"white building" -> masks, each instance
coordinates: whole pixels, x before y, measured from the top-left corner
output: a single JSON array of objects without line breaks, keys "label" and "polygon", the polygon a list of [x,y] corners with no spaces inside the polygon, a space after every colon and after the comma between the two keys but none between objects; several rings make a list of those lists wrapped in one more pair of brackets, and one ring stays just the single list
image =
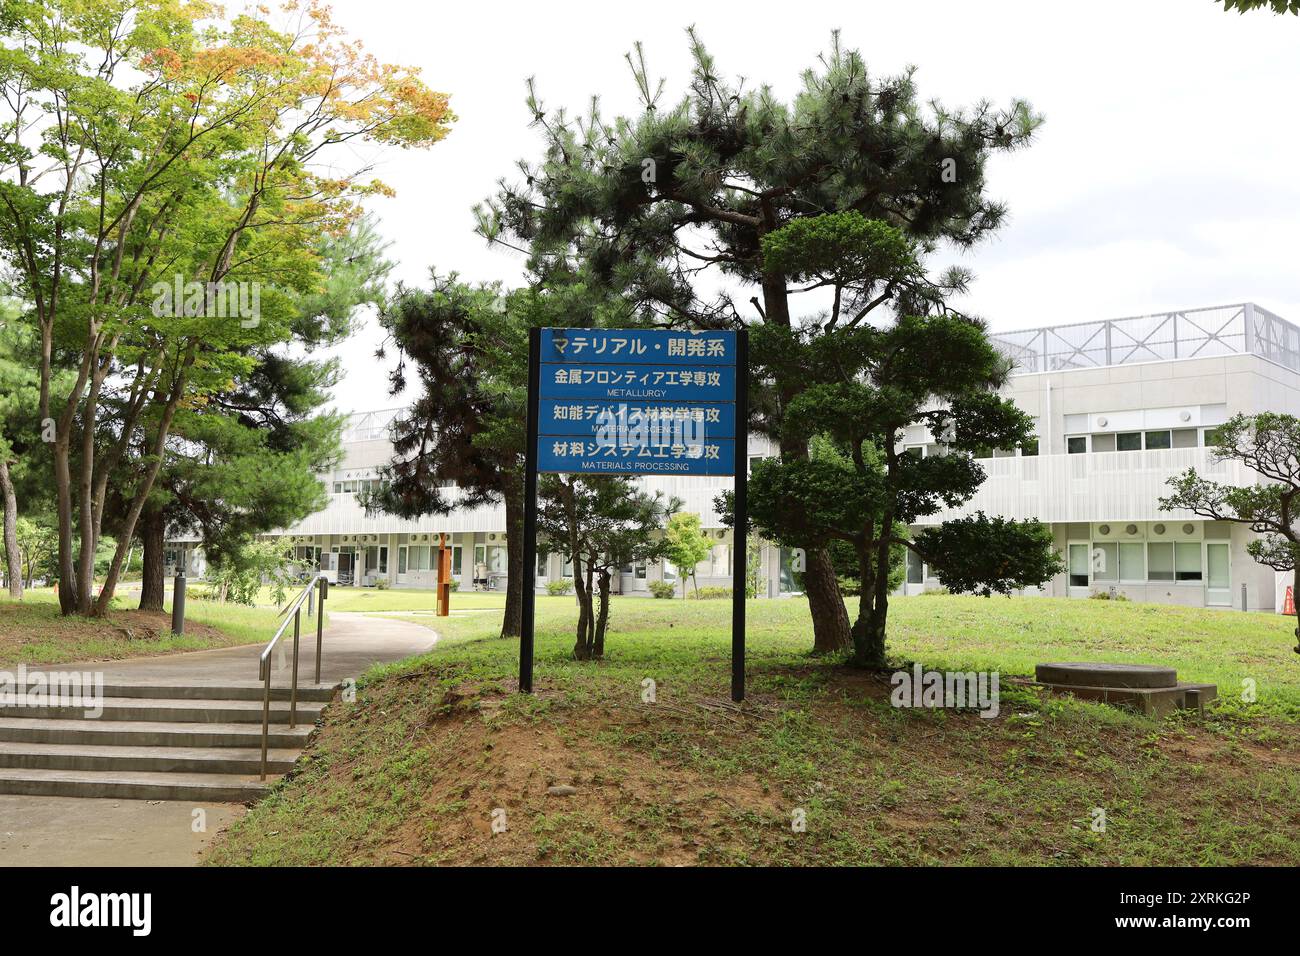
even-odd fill
[{"label": "white building", "polygon": [[[1218,607],[1274,608],[1274,574],[1254,562],[1244,550],[1253,533],[1241,526],[1158,510],[1169,478],[1190,468],[1216,481],[1246,485],[1258,477],[1238,465],[1214,461],[1207,436],[1233,414],[1272,411],[1300,414],[1300,329],[1257,306],[1246,304],[995,334],[996,341],[1019,365],[1006,391],[1037,422],[1038,447],[1008,452],[994,450],[981,462],[989,477],[965,507],[934,516],[933,522],[978,510],[1015,518],[1037,518],[1049,524],[1069,569],[1037,593],[1076,597],[1113,591],[1134,600]],[[333,473],[322,478],[332,493],[328,507],[279,534],[300,555],[336,568],[341,579],[368,586],[381,579],[396,587],[432,587],[440,532],[450,535],[458,588],[505,588],[506,548],[503,507],[479,507],[414,521],[366,514],[355,497],[391,457],[386,428],[400,409],[353,415],[344,437],[344,457]],[[732,540],[712,506],[715,496],[731,486],[731,478],[641,478],[646,488],[679,497],[717,540],[713,554],[696,569],[700,585],[731,585]],[[789,550],[765,546],[759,568],[759,593],[774,597],[794,590]],[[675,578],[671,566],[625,567],[617,586],[625,593],[646,591],[650,581]],[[203,567],[197,540],[170,541],[168,564],[184,560],[191,573]],[[572,574],[559,556],[538,557],[537,586]],[[904,436],[903,446],[921,455],[941,451],[931,435],[918,425]],[[907,570],[906,592],[941,586],[913,556]],[[770,453],[763,439],[750,438],[749,459]]]}]

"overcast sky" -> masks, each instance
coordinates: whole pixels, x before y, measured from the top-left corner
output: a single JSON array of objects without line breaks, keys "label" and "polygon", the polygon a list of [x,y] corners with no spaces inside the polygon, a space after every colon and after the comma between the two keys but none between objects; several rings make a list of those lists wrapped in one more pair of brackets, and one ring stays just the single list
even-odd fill
[{"label": "overcast sky", "polygon": [[[382,153],[377,172],[398,194],[372,203],[403,281],[421,282],[431,266],[474,280],[518,281],[522,262],[474,236],[471,209],[521,157],[535,158],[542,143],[523,106],[525,78],[532,75],[546,104],[581,108],[597,93],[607,116],[636,110],[636,96],[623,55],[637,39],[644,43],[652,75],[668,78],[667,98],[678,99],[690,64],[684,29],[694,23],[723,71],[790,96],[836,27],[878,76],[916,65],[919,94],[953,106],[1023,96],[1047,119],[1031,147],[992,160],[989,193],[1009,204],[1010,218],[997,236],[959,258],[977,277],[964,306],[1004,330],[1252,300],[1294,322],[1300,322],[1300,18],[1260,11],[1241,17],[1208,0],[1094,0],[1086,4],[962,0],[791,2],[420,3],[413,0],[335,0],[336,19],[382,60],[420,66],[429,86],[448,93],[459,119],[446,139],[428,151]],[[335,403],[341,410],[366,410],[402,404],[386,395],[385,368],[370,356],[378,337],[372,322],[340,352],[346,373]]]}]

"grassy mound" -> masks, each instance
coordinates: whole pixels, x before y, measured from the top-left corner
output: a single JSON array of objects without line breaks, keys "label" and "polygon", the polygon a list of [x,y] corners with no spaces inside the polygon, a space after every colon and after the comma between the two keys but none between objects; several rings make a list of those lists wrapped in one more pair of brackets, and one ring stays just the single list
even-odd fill
[{"label": "grassy mound", "polygon": [[[738,709],[727,700],[729,638],[722,621],[699,603],[619,599],[606,661],[580,664],[570,660],[573,600],[539,599],[536,695],[514,694],[517,644],[494,637],[500,619],[491,610],[433,622],[443,639],[431,654],[372,672],[354,702],[331,705],[325,727],[295,773],[221,839],[208,859],[215,864],[1062,864],[1109,865],[1296,864],[1300,859],[1300,750],[1294,720],[1300,677],[1281,618],[1095,602],[918,597],[899,601],[892,644],[901,661],[915,657],[934,667],[965,667],[1002,660],[1001,713],[991,720],[970,711],[894,709],[887,674],[862,673],[808,655],[808,608],[800,601],[751,604],[750,698]],[[1234,696],[1206,719],[1184,715],[1158,722],[1096,704],[1046,696],[1013,675],[1034,659],[1084,659],[1101,657],[1176,664],[1184,678],[1232,680],[1247,672],[1258,676],[1260,700],[1249,704]],[[1217,659],[1225,641],[1236,646],[1235,659]]]}]

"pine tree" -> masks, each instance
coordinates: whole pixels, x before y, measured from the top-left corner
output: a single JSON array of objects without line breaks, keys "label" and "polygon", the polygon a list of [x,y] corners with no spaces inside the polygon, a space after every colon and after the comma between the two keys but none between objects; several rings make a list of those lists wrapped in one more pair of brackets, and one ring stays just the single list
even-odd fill
[{"label": "pine tree", "polygon": [[[528,108],[545,141],[541,160],[522,164],[523,183],[506,183],[478,211],[480,232],[491,241],[528,249],[531,265],[544,280],[556,272],[616,290],[667,325],[702,328],[738,328],[754,323],[792,331],[826,322],[825,316],[796,315],[791,298],[808,291],[789,274],[764,264],[762,237],[801,219],[847,210],[892,225],[927,252],[942,242],[968,247],[998,228],[1006,210],[985,196],[984,168],[991,154],[1025,145],[1040,120],[1022,100],[998,110],[983,100],[967,111],[920,106],[912,72],[872,79],[859,52],[841,47],[838,33],[791,103],[780,102],[768,87],[727,81],[693,30],[689,36],[694,63],[687,92],[675,105],[664,103],[664,81],[652,82],[639,44],[628,58],[642,103],[639,114],[607,121],[594,103],[581,117],[546,108],[529,82]],[[808,546],[805,585],[813,617],[815,649],[826,651],[850,646],[850,624],[827,549]],[[778,439],[782,459],[807,459],[806,439],[777,432],[775,422],[806,386],[801,373],[751,382],[753,427]],[[883,275],[859,310],[890,302],[898,291]],[[754,293],[741,313],[736,284]],[[948,288],[960,288],[965,275],[950,276]],[[720,280],[734,285],[716,294]]]}]

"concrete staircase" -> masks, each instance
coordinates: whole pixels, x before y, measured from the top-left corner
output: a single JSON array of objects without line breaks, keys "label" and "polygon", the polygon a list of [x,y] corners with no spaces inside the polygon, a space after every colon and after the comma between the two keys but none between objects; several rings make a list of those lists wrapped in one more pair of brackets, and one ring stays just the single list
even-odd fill
[{"label": "concrete staircase", "polygon": [[0,706],[0,794],[228,802],[244,802],[259,799],[276,776],[287,772],[303,749],[321,711],[336,691],[332,685],[299,685],[295,728],[289,728],[289,687],[273,687],[269,724],[267,782],[259,782],[263,685],[259,682],[209,684],[119,683],[105,684],[102,715],[88,720],[82,707]]}]

